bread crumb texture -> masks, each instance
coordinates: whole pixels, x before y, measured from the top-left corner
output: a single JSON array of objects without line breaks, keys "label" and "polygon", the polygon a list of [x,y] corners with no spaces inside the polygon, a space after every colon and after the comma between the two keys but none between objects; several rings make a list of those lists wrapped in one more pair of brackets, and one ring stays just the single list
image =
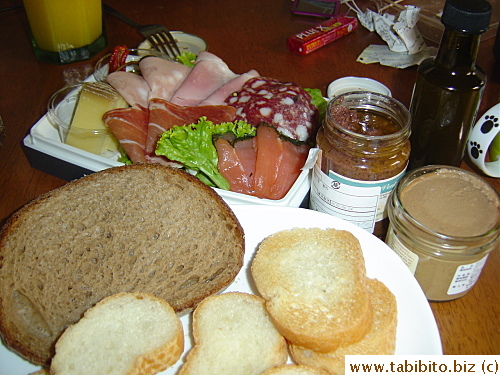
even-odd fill
[{"label": "bread crumb texture", "polygon": [[155,164],[111,168],[69,183],[34,200],[11,217],[0,234],[0,331],[6,345],[35,364],[48,365],[53,354],[55,342],[65,328],[79,320],[85,311],[107,296],[121,292],[146,292],[165,299],[177,313],[189,311],[204,298],[225,288],[233,281],[243,264],[244,246],[244,233],[235,215],[215,191],[188,174],[179,170]]},{"label": "bread crumb texture", "polygon": [[83,318],[72,326],[68,327],[56,343],[56,353],[52,362],[50,370],[52,375],[81,375],[96,374],[119,375],[140,374],[144,375],[153,374],[164,370],[177,362],[183,351],[183,342],[184,338],[182,325],[180,320],[170,305],[163,300],[144,293],[120,293],[106,298],[85,312]]},{"label": "bread crumb texture", "polygon": [[271,321],[261,298],[251,294],[236,292],[231,292],[209,297],[200,303],[193,314],[193,328],[194,346],[189,352],[183,365],[180,370],[179,375],[218,375],[222,374],[241,375],[258,375],[269,368],[284,364],[288,357],[286,341],[278,332]]}]

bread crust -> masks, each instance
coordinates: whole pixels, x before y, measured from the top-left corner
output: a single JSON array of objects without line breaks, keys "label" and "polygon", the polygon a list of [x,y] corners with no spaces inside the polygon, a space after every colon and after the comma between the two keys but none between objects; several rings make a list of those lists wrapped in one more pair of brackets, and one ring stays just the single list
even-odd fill
[{"label": "bread crust", "polygon": [[79,320],[86,310],[105,297],[120,292],[147,292],[164,299],[180,314],[189,311],[206,297],[226,288],[234,279],[243,265],[244,247],[244,232],[238,220],[230,208],[215,191],[187,173],[177,169],[157,164],[135,164],[107,169],[68,183],[33,200],[11,216],[0,233],[0,333],[6,346],[33,363],[40,365],[48,365],[53,354],[55,342],[65,328]]},{"label": "bread crust", "polygon": [[397,304],[396,299],[392,292],[380,281],[376,279],[369,279],[368,286],[374,311],[373,324],[366,336],[359,341],[351,345],[341,347],[334,351],[326,353],[321,353],[305,348],[293,345],[289,345],[290,353],[294,361],[301,364],[318,367],[326,371],[331,375],[343,375],[345,372],[345,355],[390,355],[394,354],[396,342],[397,314]]},{"label": "bread crust", "polygon": [[252,275],[259,292],[266,301],[266,306],[278,330],[291,343],[323,352],[327,352],[360,340],[369,330],[372,320],[372,308],[366,285],[366,273],[363,255],[359,242],[350,232],[333,229],[305,228],[295,228],[278,232],[264,239],[260,245],[251,266]]}]

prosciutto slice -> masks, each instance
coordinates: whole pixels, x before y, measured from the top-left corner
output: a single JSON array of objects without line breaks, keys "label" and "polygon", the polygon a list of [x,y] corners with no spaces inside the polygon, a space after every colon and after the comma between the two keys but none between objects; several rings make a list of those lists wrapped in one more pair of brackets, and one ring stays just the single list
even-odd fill
[{"label": "prosciutto slice", "polygon": [[116,109],[106,112],[103,118],[104,122],[119,141],[131,161],[135,163],[146,162],[145,151],[147,136],[147,132],[149,116],[149,111],[143,107],[136,105],[131,107]]},{"label": "prosciutto slice", "polygon": [[232,72],[224,61],[215,55],[206,51],[199,52],[195,65],[174,95],[171,101],[175,104],[183,106],[195,106],[199,104],[222,86],[237,76],[236,74]]},{"label": "prosciutto slice", "polygon": [[179,63],[174,62],[157,57],[148,57],[142,59],[139,63],[141,73],[151,90],[150,94],[150,98],[157,98],[167,100],[171,100],[174,94],[191,71],[191,68]]},{"label": "prosciutto slice", "polygon": [[237,76],[222,86],[214,92],[207,98],[200,103],[200,105],[221,105],[225,104],[225,100],[232,94],[242,89],[243,85],[251,78],[259,76],[259,73],[255,70],[250,70],[250,71]]},{"label": "prosciutto slice", "polygon": [[134,73],[122,71],[111,72],[106,78],[106,81],[113,87],[114,87],[129,105],[133,106],[137,105],[147,109],[148,105],[148,101],[150,94],[150,87],[143,77]]},{"label": "prosciutto slice", "polygon": [[170,129],[174,126],[181,126],[197,122],[199,118],[205,116],[209,120],[215,123],[228,122],[233,121],[235,116],[236,111],[234,107],[225,105],[213,106],[180,106],[165,100],[154,98],[149,102],[149,113],[148,136],[146,146],[146,153],[150,154],[154,152],[159,136],[164,132]]}]

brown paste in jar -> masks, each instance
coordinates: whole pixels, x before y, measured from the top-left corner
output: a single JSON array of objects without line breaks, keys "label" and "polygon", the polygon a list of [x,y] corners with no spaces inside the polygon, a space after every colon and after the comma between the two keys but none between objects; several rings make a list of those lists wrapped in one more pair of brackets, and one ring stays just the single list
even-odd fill
[{"label": "brown paste in jar", "polygon": [[464,173],[443,169],[437,172],[426,174],[411,182],[401,193],[401,201],[406,211],[420,223],[435,231],[449,236],[468,237],[481,235],[489,231],[497,225],[500,207],[497,197],[481,182]]},{"label": "brown paste in jar", "polygon": [[[413,180],[411,173],[406,177],[410,179],[407,184],[403,181],[399,194],[394,195],[391,216],[394,224],[388,237],[388,244],[406,259],[410,259],[412,254],[417,257],[414,265],[414,274],[427,298],[433,301],[445,301],[463,297],[475,283],[473,275],[477,278],[486,259],[487,254],[495,248],[495,239],[498,235],[500,219],[500,196],[486,182],[466,171],[450,167],[437,167],[433,170],[429,168],[429,172],[420,174],[418,169]],[[464,280],[460,274],[455,278],[456,272],[463,267]],[[426,232],[419,229],[421,225],[427,228]]]},{"label": "brown paste in jar", "polygon": [[[357,109],[351,109],[346,106],[340,105],[331,108],[331,114],[337,123],[337,128],[328,123],[328,118],[318,132],[317,139],[318,147],[322,149],[321,169],[327,175],[330,170],[346,177],[363,181],[376,181],[388,179],[402,173],[406,168],[410,152],[410,144],[407,136],[402,140],[395,137],[390,138],[384,137],[399,132],[403,128],[395,119],[373,111]],[[388,225],[388,218],[375,223],[374,234],[380,238],[384,238]]]}]

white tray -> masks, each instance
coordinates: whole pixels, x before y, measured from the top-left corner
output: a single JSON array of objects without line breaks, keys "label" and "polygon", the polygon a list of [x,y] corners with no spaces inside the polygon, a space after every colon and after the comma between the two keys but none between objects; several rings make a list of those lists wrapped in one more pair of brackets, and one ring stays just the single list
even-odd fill
[{"label": "white tray", "polygon": [[[118,155],[107,158],[87,152],[61,142],[56,128],[48,120],[44,115],[31,129],[29,134],[24,138],[23,143],[27,149],[35,151],[26,153],[31,164],[36,168],[65,179],[73,179],[87,174],[123,164],[117,160]],[[310,189],[311,175],[312,168],[317,158],[318,149],[311,149],[307,162],[297,180],[285,197],[279,200],[262,199],[247,195],[218,189],[213,189],[229,204],[247,204],[280,206],[299,207],[306,197]],[[60,175],[62,161],[64,167],[70,171],[63,176]],[[40,159],[46,159],[45,155],[50,158],[42,163]]]}]

